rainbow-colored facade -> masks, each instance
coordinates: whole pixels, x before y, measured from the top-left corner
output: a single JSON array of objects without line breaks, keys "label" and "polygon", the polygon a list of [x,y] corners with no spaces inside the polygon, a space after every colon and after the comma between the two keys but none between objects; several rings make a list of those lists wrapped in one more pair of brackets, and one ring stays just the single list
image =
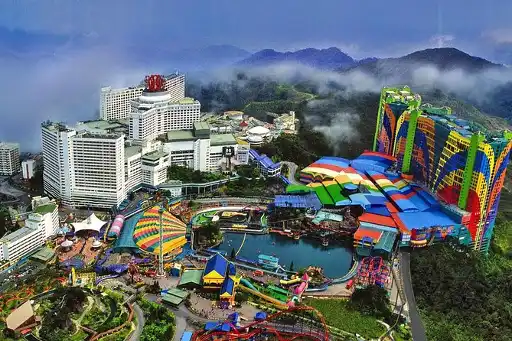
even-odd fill
[{"label": "rainbow-colored facade", "polygon": [[485,133],[481,127],[452,115],[450,108],[435,108],[427,104],[422,105],[420,96],[411,92],[408,87],[402,88],[384,88],[381,93],[373,150],[396,158],[396,166],[403,175],[426,188],[442,202],[457,208],[453,210],[462,216],[462,223],[470,233],[472,241],[471,246],[475,249],[484,251],[488,250],[495,222],[501,192],[512,145],[512,133],[507,131],[494,135]]}]

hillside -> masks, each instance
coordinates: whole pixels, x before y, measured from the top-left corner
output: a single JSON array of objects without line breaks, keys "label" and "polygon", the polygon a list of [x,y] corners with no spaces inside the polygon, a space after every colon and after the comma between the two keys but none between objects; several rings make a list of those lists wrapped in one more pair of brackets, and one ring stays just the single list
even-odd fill
[{"label": "hillside", "polygon": [[339,68],[351,66],[356,64],[355,60],[334,46],[330,48],[324,49],[307,48],[292,52],[279,52],[272,49],[265,49],[255,53],[236,64],[237,66],[250,67],[257,67],[268,66],[273,64],[288,63],[297,63],[315,68],[331,70]]},{"label": "hillside", "polygon": [[357,72],[373,77],[383,84],[407,84],[422,93],[433,87],[441,89],[445,93],[449,93],[453,96],[473,105],[477,108],[486,113],[505,118],[510,121],[512,117],[512,70],[502,65],[496,64],[481,58],[473,56],[454,48],[438,48],[418,51],[402,57],[374,60],[347,68],[338,68],[339,73],[346,75]]}]

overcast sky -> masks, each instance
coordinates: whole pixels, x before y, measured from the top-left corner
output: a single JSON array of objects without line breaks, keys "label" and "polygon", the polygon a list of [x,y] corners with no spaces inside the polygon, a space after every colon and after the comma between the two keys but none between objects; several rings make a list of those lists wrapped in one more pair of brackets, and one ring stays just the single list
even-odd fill
[{"label": "overcast sky", "polygon": [[463,47],[476,54],[483,41],[490,40],[512,42],[512,36],[512,0],[398,0],[388,1],[366,0],[271,0],[89,0],[1,0],[0,5],[0,25],[29,30],[41,30],[64,34],[81,33],[98,35],[103,40],[116,42],[120,44],[151,43],[181,48],[186,47],[199,47],[215,44],[232,44],[252,51],[263,48],[275,48],[280,50],[310,47],[337,46],[356,57],[385,54],[401,54],[412,50],[437,45],[437,35],[442,35],[446,44]]},{"label": "overcast sky", "polygon": [[[27,31],[29,35],[7,34],[6,51],[0,50],[0,119],[0,141],[21,142],[23,150],[36,150],[40,148],[40,122],[48,119],[70,123],[94,117],[98,107],[100,87],[105,85],[120,86],[132,85],[142,79],[143,75],[155,72],[164,72],[174,64],[167,59],[167,51],[221,44],[231,44],[252,52],[265,48],[273,48],[280,51],[300,49],[306,47],[325,47],[336,46],[354,58],[397,56],[428,47],[455,46],[473,54],[491,59],[498,56],[499,49],[506,57],[512,49],[512,0],[397,0],[389,1],[367,0],[174,0],[0,0],[0,33],[15,29]],[[65,41],[76,35],[85,35],[93,39],[91,45],[81,45],[65,44],[66,48],[58,50],[50,48],[50,53],[43,58],[29,47],[24,56],[9,57],[13,45],[24,48],[40,36],[32,32],[44,32],[62,35]],[[161,64],[157,65],[149,57],[153,50],[159,50]],[[132,64],[135,54],[143,63]],[[362,86],[360,78],[355,85]]]}]

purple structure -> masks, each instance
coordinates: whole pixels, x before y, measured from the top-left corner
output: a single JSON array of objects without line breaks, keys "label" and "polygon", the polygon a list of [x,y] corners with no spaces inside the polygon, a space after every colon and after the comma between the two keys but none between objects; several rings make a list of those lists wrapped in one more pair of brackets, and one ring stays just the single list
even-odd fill
[{"label": "purple structure", "polygon": [[124,215],[117,215],[111,225],[109,233],[109,237],[119,237],[120,234],[123,226],[124,225],[125,217]]}]

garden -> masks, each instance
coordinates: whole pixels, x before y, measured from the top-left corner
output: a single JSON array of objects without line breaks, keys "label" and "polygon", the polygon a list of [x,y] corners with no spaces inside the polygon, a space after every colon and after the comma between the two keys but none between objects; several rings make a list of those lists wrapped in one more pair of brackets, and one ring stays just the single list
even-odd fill
[{"label": "garden", "polygon": [[144,314],[145,322],[140,339],[142,341],[149,341],[172,340],[175,332],[175,317],[173,313],[161,305],[146,299],[142,296],[137,296],[137,302]]},{"label": "garden", "polygon": [[[396,321],[397,316],[392,314],[386,290],[378,286],[374,285],[359,289],[356,289],[349,300],[337,299],[306,299],[304,303],[316,309],[324,315],[327,324],[331,326],[342,330],[346,332],[359,334],[368,339],[375,339],[383,335],[386,331],[386,327],[379,321],[383,321],[391,325]],[[402,331],[406,340],[409,335],[407,331]]]}]

